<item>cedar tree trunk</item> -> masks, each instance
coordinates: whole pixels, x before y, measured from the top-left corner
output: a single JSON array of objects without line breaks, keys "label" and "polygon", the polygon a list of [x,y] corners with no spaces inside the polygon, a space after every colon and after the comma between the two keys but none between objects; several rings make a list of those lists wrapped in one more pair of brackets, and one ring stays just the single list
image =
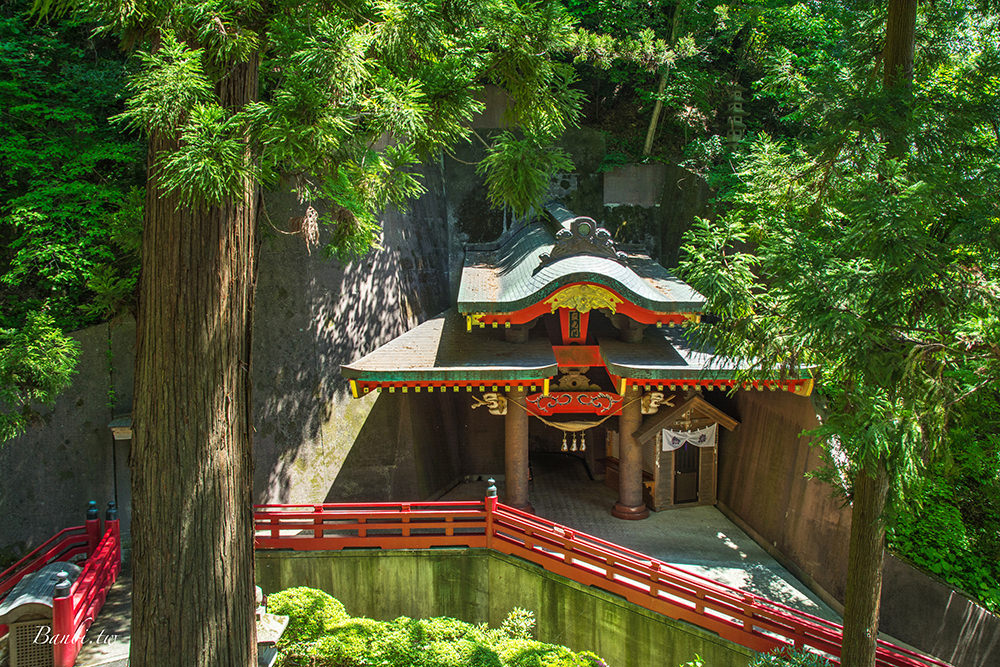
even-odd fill
[{"label": "cedar tree trunk", "polygon": [[[178,205],[176,197],[162,194],[154,165],[158,153],[176,146],[174,140],[155,134],[150,137],[138,321],[132,458],[134,575],[131,663],[132,667],[251,667],[257,664],[254,613],[250,391],[250,341],[255,261],[255,230],[259,185],[248,181],[241,199],[196,210]],[[224,106],[238,107],[257,97],[259,64],[255,61],[234,65],[216,89]]]},{"label": "cedar tree trunk", "polygon": [[884,462],[880,460],[877,464],[867,466],[860,471],[855,479],[845,599],[842,667],[874,667],[885,548],[884,544],[886,528],[884,514],[889,486],[889,479]]},{"label": "cedar tree trunk", "polygon": [[[842,667],[874,667],[885,549],[885,521],[884,514],[889,487],[889,478],[884,459],[864,466],[855,479],[845,599]],[[889,157],[903,157],[909,144],[904,124],[909,115],[915,50],[916,0],[888,0],[885,43],[883,51],[883,85],[891,100],[891,105],[884,123],[884,136]]]},{"label": "cedar tree trunk", "polygon": [[883,51],[883,86],[890,98],[890,112],[886,119],[884,132],[889,157],[903,157],[907,149],[907,137],[904,124],[909,117],[911,110],[912,83],[914,72],[916,9],[918,0],[889,0],[887,17],[885,43]]}]

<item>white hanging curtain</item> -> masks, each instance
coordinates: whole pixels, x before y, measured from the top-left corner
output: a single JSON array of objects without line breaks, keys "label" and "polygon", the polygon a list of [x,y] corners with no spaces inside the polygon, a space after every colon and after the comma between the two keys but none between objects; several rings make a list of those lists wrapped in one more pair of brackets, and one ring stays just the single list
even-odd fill
[{"label": "white hanging curtain", "polygon": [[662,451],[667,452],[675,450],[686,444],[690,444],[700,447],[714,447],[716,443],[717,433],[717,424],[713,424],[705,428],[689,431],[676,431],[663,429],[661,441],[662,443]]}]

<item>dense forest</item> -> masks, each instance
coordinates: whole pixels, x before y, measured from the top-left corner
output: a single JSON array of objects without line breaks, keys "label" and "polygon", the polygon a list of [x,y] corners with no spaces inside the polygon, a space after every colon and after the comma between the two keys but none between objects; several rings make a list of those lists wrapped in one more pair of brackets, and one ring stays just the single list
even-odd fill
[{"label": "dense forest", "polygon": [[[891,550],[972,595],[993,611],[1000,609],[1000,132],[1000,14],[995,3],[753,0],[720,4],[691,0],[578,0],[531,4],[517,28],[504,23],[506,3],[392,3],[394,13],[359,2],[353,10],[399,26],[366,34],[349,18],[319,18],[303,7],[251,23],[261,36],[221,44],[198,20],[234,36],[246,6],[209,3],[159,33],[112,3],[89,2],[89,13],[41,17],[21,0],[0,7],[0,301],[0,438],[18,434],[70,379],[76,353],[69,331],[136,311],[149,144],[163,140],[162,184],[174,207],[216,205],[253,178],[266,185],[292,172],[301,197],[336,203],[319,222],[332,230],[330,254],[343,260],[369,251],[377,236],[377,210],[422,191],[408,167],[467,138],[463,129],[476,105],[464,90],[495,82],[513,93],[518,131],[498,133],[481,165],[492,202],[526,216],[543,196],[551,175],[574,168],[557,143],[563,129],[578,124],[604,132],[608,148],[601,169],[651,161],[680,165],[706,180],[714,198],[687,235],[679,272],[708,297],[716,316],[697,332],[723,350],[775,366],[816,366],[827,421],[815,437],[829,452],[830,468],[820,472],[845,499],[871,492]],[[228,58],[241,62],[261,48],[260,98],[237,113],[211,99],[212,64]],[[734,91],[743,91],[746,133],[735,147],[725,141]],[[388,131],[412,138],[369,160],[372,138]],[[916,21],[906,35],[892,38],[892,11],[910,6]],[[417,24],[428,41],[409,45],[401,35]],[[201,66],[183,40],[215,53]],[[897,58],[886,45],[908,41],[911,57]],[[310,21],[319,37],[296,33],[295,21]],[[523,41],[525,49],[503,59],[477,55],[502,53]],[[365,118],[324,111],[332,102]],[[245,146],[257,152],[252,171],[244,166]],[[540,64],[530,60],[530,48],[548,55]],[[324,79],[347,82],[332,93]]]}]

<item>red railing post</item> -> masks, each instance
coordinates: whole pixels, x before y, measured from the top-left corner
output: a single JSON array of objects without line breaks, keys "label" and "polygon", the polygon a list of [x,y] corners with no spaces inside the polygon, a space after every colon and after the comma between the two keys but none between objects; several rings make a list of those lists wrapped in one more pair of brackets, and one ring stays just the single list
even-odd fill
[{"label": "red railing post", "polygon": [[109,501],[105,517],[105,532],[111,532],[113,537],[113,542],[115,546],[113,552],[115,557],[114,574],[112,581],[116,579],[121,569],[122,555],[121,544],[120,527],[116,505],[113,501]]},{"label": "red railing post", "polygon": [[494,514],[498,503],[496,481],[492,478],[488,478],[488,486],[484,503],[486,517],[485,536],[486,548],[492,548],[494,533]]},{"label": "red railing post", "polygon": [[86,517],[85,526],[87,537],[87,559],[91,558],[96,551],[101,538],[101,528],[98,509],[96,501],[89,501]]},{"label": "red railing post", "polygon": [[[55,587],[53,601],[52,635],[54,667],[73,667],[77,652],[76,648],[78,643],[77,632],[74,620],[75,612],[71,590],[72,585],[68,577],[68,573],[64,571],[58,573],[59,580]],[[82,644],[82,637],[78,640]]]}]

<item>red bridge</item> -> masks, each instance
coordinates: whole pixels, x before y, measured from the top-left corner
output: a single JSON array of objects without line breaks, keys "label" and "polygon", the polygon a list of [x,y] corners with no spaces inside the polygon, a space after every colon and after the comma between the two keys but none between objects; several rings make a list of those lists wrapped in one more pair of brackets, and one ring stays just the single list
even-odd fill
[{"label": "red bridge", "polygon": [[[842,644],[842,626],[763,598],[707,579],[656,559],[499,503],[494,496],[481,501],[455,502],[294,505],[257,505],[255,513],[256,549],[335,550],[350,548],[397,549],[427,549],[435,547],[486,548],[525,559],[551,572],[621,596],[635,604],[668,617],[689,622],[758,652],[779,648],[812,649],[838,661]],[[881,667],[948,667],[945,663],[879,639],[876,663]]]},{"label": "red bridge", "polygon": [[[120,572],[122,557],[119,524],[115,507],[111,503],[102,527],[95,503],[91,503],[84,525],[62,530],[9,568],[0,573],[0,602],[23,579],[50,563],[76,561],[85,557],[81,573],[67,588],[61,589],[57,586],[52,602],[53,667],[73,667],[87,631],[103,605],[109,590]],[[8,633],[8,627],[0,624],[0,639]]]},{"label": "red bridge", "polygon": [[[843,626],[685,571],[656,559],[499,503],[494,496],[481,501],[455,502],[292,505],[257,505],[254,516],[257,549],[334,550],[349,548],[400,549],[427,549],[437,547],[485,548],[522,558],[552,572],[621,596],[635,604],[668,617],[689,622],[758,652],[781,648],[812,649],[836,660],[841,652]],[[69,589],[53,599],[53,634],[73,638],[53,646],[55,667],[72,667],[87,629],[96,616],[120,570],[121,550],[118,521],[112,510],[103,526],[92,508],[84,525],[65,529],[0,574],[0,601],[21,579],[47,564],[87,556],[82,572]],[[946,663],[879,639],[876,663],[881,667],[949,667]],[[0,626],[0,638],[8,631]]]}]

